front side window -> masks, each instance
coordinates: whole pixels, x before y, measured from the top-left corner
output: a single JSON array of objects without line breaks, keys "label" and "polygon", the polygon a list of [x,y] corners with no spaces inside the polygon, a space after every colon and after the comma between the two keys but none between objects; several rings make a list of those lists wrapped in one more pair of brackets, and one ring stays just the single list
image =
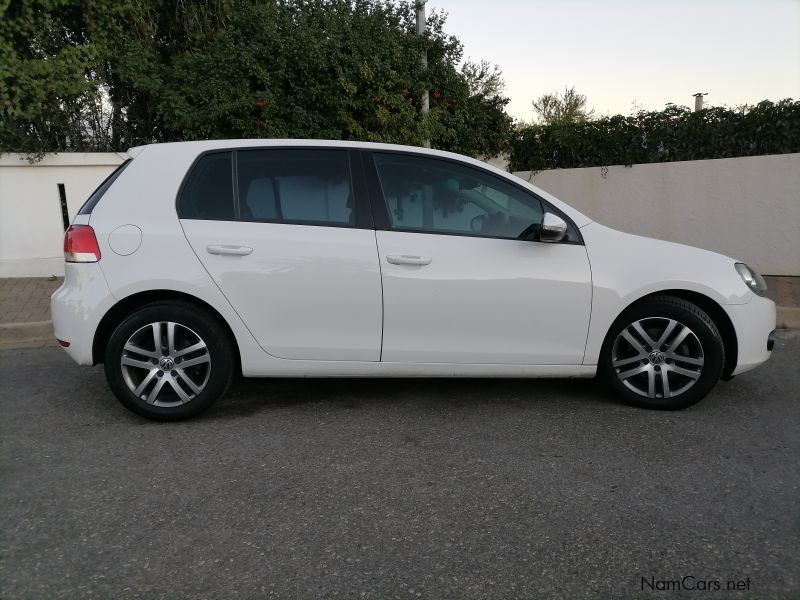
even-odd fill
[{"label": "front side window", "polygon": [[375,153],[374,158],[384,195],[392,229],[435,233],[466,234],[515,239],[542,221],[543,209],[539,200],[500,178],[474,168],[445,160],[401,154]]},{"label": "front side window", "polygon": [[194,165],[180,193],[178,204],[178,214],[181,219],[233,220],[235,216],[233,193],[232,152],[226,152],[215,152],[203,155]]},{"label": "front side window", "polygon": [[238,151],[237,156],[239,207],[241,220],[319,224],[352,225],[354,218],[349,160],[347,150],[305,149],[267,149]]}]

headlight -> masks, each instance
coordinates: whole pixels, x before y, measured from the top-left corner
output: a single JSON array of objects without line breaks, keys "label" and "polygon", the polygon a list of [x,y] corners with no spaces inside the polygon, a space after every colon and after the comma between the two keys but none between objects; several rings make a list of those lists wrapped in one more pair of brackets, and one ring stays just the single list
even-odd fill
[{"label": "headlight", "polygon": [[735,268],[747,286],[756,294],[760,296],[764,296],[767,289],[767,285],[762,276],[757,273],[744,263],[736,263]]}]

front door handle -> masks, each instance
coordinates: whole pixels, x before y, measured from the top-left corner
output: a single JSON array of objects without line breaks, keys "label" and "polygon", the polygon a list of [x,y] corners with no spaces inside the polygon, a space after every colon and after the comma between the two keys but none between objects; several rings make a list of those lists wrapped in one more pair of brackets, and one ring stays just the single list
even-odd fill
[{"label": "front door handle", "polygon": [[388,263],[398,265],[405,265],[424,266],[431,263],[432,259],[428,257],[424,257],[413,255],[387,255],[386,258]]},{"label": "front door handle", "polygon": [[206,248],[208,253],[216,255],[226,255],[243,256],[251,254],[254,248],[243,246],[221,244],[223,245],[208,245]]}]

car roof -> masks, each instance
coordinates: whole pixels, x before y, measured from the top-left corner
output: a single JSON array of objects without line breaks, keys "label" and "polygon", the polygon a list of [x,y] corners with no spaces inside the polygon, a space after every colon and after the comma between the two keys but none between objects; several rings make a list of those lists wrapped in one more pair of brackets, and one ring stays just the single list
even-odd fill
[{"label": "car roof", "polygon": [[474,162],[483,166],[485,163],[460,154],[416,146],[358,141],[311,139],[219,139],[178,142],[157,143],[128,148],[128,154],[133,157],[148,149],[154,149],[174,151],[185,150],[198,154],[210,150],[249,148],[296,147],[314,147],[358,149],[377,151],[411,152]]}]

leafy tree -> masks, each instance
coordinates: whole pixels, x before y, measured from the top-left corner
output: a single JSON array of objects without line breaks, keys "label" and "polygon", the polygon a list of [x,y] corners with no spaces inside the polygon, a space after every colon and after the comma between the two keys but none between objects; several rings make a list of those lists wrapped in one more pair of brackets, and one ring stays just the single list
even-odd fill
[{"label": "leafy tree", "polygon": [[470,95],[488,98],[495,98],[500,97],[505,85],[500,68],[486,60],[483,60],[478,63],[471,61],[466,61],[461,68],[461,73],[469,88]]},{"label": "leafy tree", "polygon": [[[0,148],[50,151],[90,147],[119,149],[155,141],[235,137],[280,137],[350,139],[417,144],[431,138],[433,146],[469,154],[495,154],[511,133],[511,120],[506,113],[499,70],[486,63],[468,63],[458,70],[463,51],[458,39],[444,32],[445,14],[433,12],[425,38],[415,36],[414,3],[366,0],[96,0],[91,3],[65,0],[20,0],[33,6],[47,5],[46,16],[28,17],[6,8],[6,25],[27,30],[3,46],[12,55],[33,56],[40,70],[73,45],[76,58],[59,75],[64,89],[47,106],[37,98],[18,97],[14,108],[3,99],[3,118],[14,122],[16,134],[0,131]],[[70,140],[29,136],[49,114],[72,123]],[[38,37],[52,36],[52,30],[59,34],[47,50],[35,53]],[[420,100],[424,89],[431,91],[431,109],[426,118],[421,113]],[[18,67],[10,62],[2,80],[14,82]],[[43,87],[35,72],[26,81],[27,87]],[[428,69],[424,69],[419,59],[423,48],[428,54]]]},{"label": "leafy tree", "polygon": [[535,125],[521,128],[511,142],[511,169],[516,170],[534,170],[709,159],[800,152],[800,101],[787,99],[777,102],[763,101],[756,105],[735,108],[713,107],[694,112],[687,107],[671,105],[662,111],[640,112],[630,116],[617,115],[584,122],[558,122],[548,125]]},{"label": "leafy tree", "polygon": [[81,7],[67,0],[16,0],[12,2],[6,1],[0,23],[0,109],[0,140],[4,146],[35,154],[45,149],[62,147],[70,141],[75,143],[77,149],[83,149],[84,119],[93,108],[96,98],[94,85],[86,75],[95,57],[93,49],[79,26]]},{"label": "leafy tree", "polygon": [[532,102],[534,111],[538,119],[542,124],[549,125],[556,123],[588,122],[594,115],[594,109],[587,109],[587,100],[586,96],[577,92],[574,87],[566,87],[562,95],[557,92],[544,94]]},{"label": "leafy tree", "polygon": [[467,61],[462,66],[459,74],[451,73],[452,80],[448,95],[442,96],[439,90],[434,90],[431,97],[431,110],[434,114],[436,126],[432,140],[433,146],[475,156],[495,156],[507,149],[508,140],[513,134],[513,122],[504,109],[510,100],[502,95],[504,84],[499,68],[485,61],[478,63]]}]

